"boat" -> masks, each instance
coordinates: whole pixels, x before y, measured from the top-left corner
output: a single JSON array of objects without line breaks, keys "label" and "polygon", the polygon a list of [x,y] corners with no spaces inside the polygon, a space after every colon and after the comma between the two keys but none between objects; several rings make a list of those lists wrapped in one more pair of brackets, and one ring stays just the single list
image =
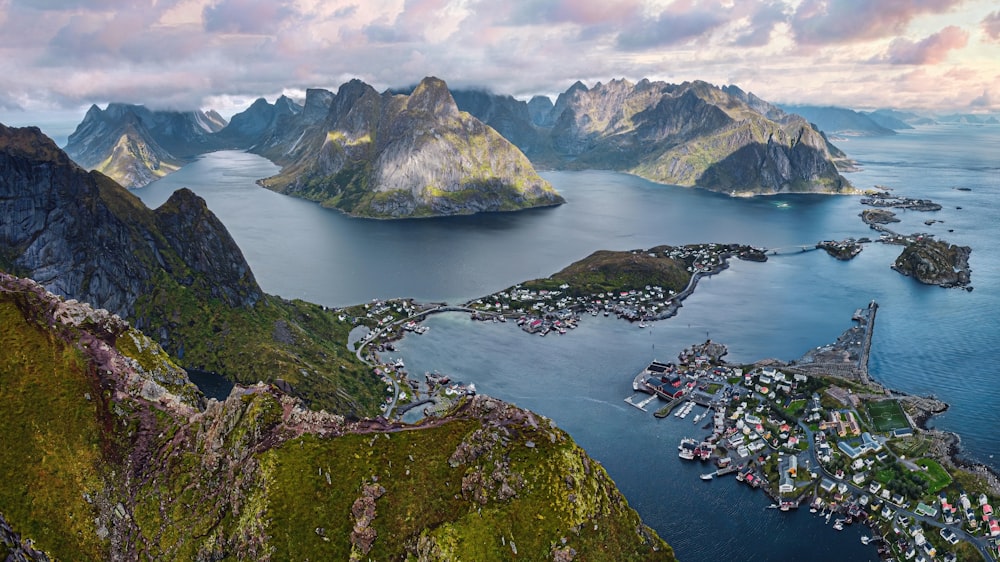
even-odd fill
[{"label": "boat", "polygon": [[828,511],[825,517],[825,523],[828,524],[830,520],[832,513],[832,511],[829,512]]},{"label": "boat", "polygon": [[872,538],[866,535],[862,535],[860,538],[862,544],[868,545],[871,542]]},{"label": "boat", "polygon": [[841,519],[837,519],[834,524],[833,527],[834,529],[839,531],[843,530],[843,520]]},{"label": "boat", "polygon": [[689,438],[683,438],[678,448],[679,452],[678,456],[683,459],[688,460],[694,460],[694,451],[698,443],[696,440]]},{"label": "boat", "polygon": [[640,322],[638,326],[639,326],[640,329],[644,329],[648,326],[647,325],[645,322]]},{"label": "boat", "polygon": [[778,504],[773,503],[766,507],[768,508],[765,509],[776,509],[779,507]]},{"label": "boat", "polygon": [[700,477],[701,480],[706,481],[712,480],[714,476],[714,473],[709,473],[705,474],[701,474]]}]

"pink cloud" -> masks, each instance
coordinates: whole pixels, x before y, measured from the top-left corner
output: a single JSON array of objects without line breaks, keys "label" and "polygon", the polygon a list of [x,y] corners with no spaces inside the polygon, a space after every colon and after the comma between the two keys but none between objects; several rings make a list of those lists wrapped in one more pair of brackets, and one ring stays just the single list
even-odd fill
[{"label": "pink cloud", "polygon": [[804,0],[793,15],[791,21],[792,30],[799,43],[816,45],[845,43],[877,39],[900,34],[915,17],[926,14],[944,13],[961,4],[963,0],[882,0],[875,2],[868,0]]},{"label": "pink cloud", "polygon": [[936,64],[945,61],[949,51],[963,48],[968,44],[969,33],[956,26],[949,26],[936,33],[931,35],[919,41],[914,41],[904,38],[897,38],[892,41],[885,56],[876,60],[880,62],[887,62],[891,64],[913,64],[917,65]]},{"label": "pink cloud", "polygon": [[986,15],[981,22],[981,26],[986,35],[992,39],[1000,42],[1000,11],[996,11]]},{"label": "pink cloud", "polygon": [[727,23],[729,15],[726,9],[718,6],[687,2],[677,2],[670,5],[653,18],[640,17],[626,23],[619,31],[617,39],[617,46],[627,51],[637,51],[682,44],[690,40],[708,33]]},{"label": "pink cloud", "polygon": [[294,11],[287,1],[263,0],[219,0],[205,7],[203,13],[204,24],[206,31],[215,32],[254,34],[269,34],[274,32],[280,27],[284,20],[293,15]]}]

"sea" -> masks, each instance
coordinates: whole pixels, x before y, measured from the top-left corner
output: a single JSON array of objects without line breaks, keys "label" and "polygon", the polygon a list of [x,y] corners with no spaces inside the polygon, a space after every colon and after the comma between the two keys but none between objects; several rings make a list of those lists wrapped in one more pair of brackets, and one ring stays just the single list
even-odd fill
[{"label": "sea", "polygon": [[547,276],[599,249],[625,250],[703,242],[744,243],[778,250],[765,264],[734,260],[726,271],[702,280],[675,317],[642,328],[612,318],[585,316],[577,330],[542,338],[525,334],[513,325],[473,322],[465,314],[445,313],[427,319],[428,333],[404,337],[392,357],[402,358],[415,378],[434,370],[475,385],[479,392],[502,398],[551,418],[606,468],[630,503],[684,560],[876,560],[874,549],[859,542],[865,530],[856,525],[838,532],[807,510],[785,513],[768,508],[771,500],[728,477],[703,482],[697,477],[706,467],[678,460],[676,447],[682,436],[700,437],[707,433],[689,419],[658,419],[625,403],[633,376],[653,359],[672,361],[684,347],[710,339],[728,345],[730,361],[749,362],[765,358],[792,359],[833,340],[850,325],[854,311],[875,299],[880,305],[869,366],[873,378],[894,390],[937,397],[951,406],[929,424],[961,435],[963,457],[999,468],[1000,366],[1000,256],[995,245],[1000,238],[1000,126],[932,125],[883,137],[854,137],[837,143],[859,166],[847,179],[861,189],[882,185],[902,196],[932,199],[944,207],[938,212],[897,211],[901,222],[889,226],[900,233],[924,232],[971,249],[972,291],[926,286],[889,269],[901,247],[872,243],[853,261],[838,261],[821,251],[801,251],[821,240],[878,236],[861,221],[859,196],[800,195],[742,198],[650,182],[630,175],[603,171],[541,172],[568,201],[559,207],[462,217],[385,221],[353,218],[315,204],[259,188],[254,181],[278,172],[276,167],[259,156],[231,151],[211,153],[135,193],[152,208],[163,203],[176,188],[188,187],[203,197],[232,233],[265,291],[336,307],[395,297],[456,304],[482,297],[528,279]]}]

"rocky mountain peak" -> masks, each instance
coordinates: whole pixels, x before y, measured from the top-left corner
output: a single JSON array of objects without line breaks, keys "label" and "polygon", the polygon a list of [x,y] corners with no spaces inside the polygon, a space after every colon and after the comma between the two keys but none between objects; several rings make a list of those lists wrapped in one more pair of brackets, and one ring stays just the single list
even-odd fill
[{"label": "rocky mountain peak", "polygon": [[306,96],[301,116],[308,123],[316,123],[323,119],[329,111],[334,99],[335,94],[327,90],[323,89],[314,88],[306,90]]},{"label": "rocky mountain peak", "polygon": [[0,124],[0,152],[17,158],[40,161],[51,162],[62,165],[72,165],[69,159],[50,138],[46,136],[36,127],[13,128]]},{"label": "rocky mountain peak", "polygon": [[452,117],[457,116],[459,111],[454,99],[445,82],[437,77],[428,77],[423,79],[409,96],[406,106],[409,111],[425,112],[440,117]]}]

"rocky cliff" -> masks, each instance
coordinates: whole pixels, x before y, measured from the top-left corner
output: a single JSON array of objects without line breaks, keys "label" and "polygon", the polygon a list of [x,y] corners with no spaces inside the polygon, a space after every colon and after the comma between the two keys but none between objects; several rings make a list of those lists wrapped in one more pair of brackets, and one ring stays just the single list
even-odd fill
[{"label": "rocky cliff", "polygon": [[914,278],[922,283],[936,285],[943,287],[962,287],[969,285],[971,274],[968,261],[971,253],[971,247],[954,245],[943,241],[928,239],[921,239],[907,245],[891,267],[898,272]]},{"label": "rocky cliff", "polygon": [[313,405],[358,414],[374,412],[382,396],[380,381],[341,344],[351,327],[320,306],[268,296],[261,291],[238,246],[202,199],[186,188],[177,191],[158,210],[147,209],[138,198],[99,172],[87,172],[72,162],[52,141],[33,128],[17,129],[0,126],[0,233],[0,269],[31,277],[56,294],[94,304],[118,314],[151,335],[186,367],[220,372],[233,379],[252,382],[282,379]]},{"label": "rocky cliff", "polygon": [[[614,80],[588,87],[579,81],[561,94],[546,114],[544,100],[535,101],[532,111],[522,102],[529,114],[534,136],[521,132],[517,138],[524,139],[522,148],[534,162],[552,167],[613,169],[633,173],[658,182],[700,187],[737,195],[796,191],[851,192],[850,184],[838,173],[837,164],[845,158],[821,133],[805,121],[733,86],[721,89],[703,82],[668,84],[663,82]],[[492,125],[496,115],[488,104],[457,98],[461,109],[469,111]],[[511,108],[502,115],[516,114]],[[496,126],[511,128],[502,121]]]},{"label": "rocky cliff", "polygon": [[308,410],[297,400],[265,384],[236,388],[224,402],[206,401],[153,341],[106,311],[57,298],[29,280],[0,274],[0,345],[20,352],[0,354],[0,421],[5,437],[0,457],[0,550],[30,559],[93,560],[364,560],[673,560],[672,550],[630,508],[605,471],[549,420],[499,401],[482,396],[466,399],[446,416],[409,426],[368,419],[352,421],[336,415]]},{"label": "rocky cliff", "polygon": [[219,144],[213,135],[226,125],[225,120],[215,112],[201,112],[152,111],[142,106],[112,103],[104,111],[94,105],[89,110],[73,134],[69,135],[66,151],[74,161],[85,168],[99,171],[128,187],[140,187],[175,171],[193,156],[218,148]]},{"label": "rocky cliff", "polygon": [[74,163],[37,129],[12,129],[0,125],[0,213],[9,219],[0,224],[0,245],[11,267],[34,278],[53,291],[71,298],[93,302],[125,317],[134,314],[134,303],[151,289],[155,270],[163,271],[177,283],[204,292],[205,298],[221,298],[228,306],[250,306],[260,299],[262,294],[233,239],[217,219],[205,207],[204,201],[188,190],[179,190],[156,212],[145,207],[140,200],[101,173],[85,171]]},{"label": "rocky cliff", "polygon": [[261,181],[267,188],[316,200],[355,215],[390,218],[463,214],[487,211],[504,211],[562,203],[562,199],[535,171],[528,159],[499,133],[459,109],[443,81],[427,77],[408,95],[377,92],[357,79],[342,86],[333,100],[322,127],[304,131],[287,159],[278,160],[284,167],[279,175]]}]

